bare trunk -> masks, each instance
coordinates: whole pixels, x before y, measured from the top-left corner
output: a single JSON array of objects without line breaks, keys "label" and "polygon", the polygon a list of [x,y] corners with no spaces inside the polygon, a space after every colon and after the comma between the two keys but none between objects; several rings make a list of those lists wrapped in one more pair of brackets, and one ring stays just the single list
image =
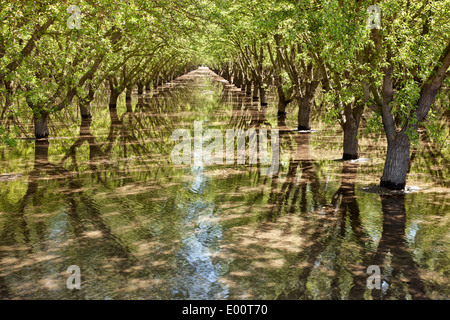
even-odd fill
[{"label": "bare trunk", "polygon": [[130,85],[129,84],[126,88],[126,101],[130,101],[133,99],[131,98],[132,92],[132,86]]},{"label": "bare trunk", "polygon": [[259,99],[259,95],[261,87],[259,80],[255,80],[253,83],[253,93],[252,97],[253,101],[257,101]]},{"label": "bare trunk", "polygon": [[347,120],[344,126],[344,132],[343,155],[343,160],[348,160],[357,159],[359,158],[358,145],[358,140],[357,136],[358,132],[358,127],[355,121],[349,121]]},{"label": "bare trunk", "polygon": [[143,94],[144,88],[144,83],[141,81],[140,80],[137,84],[138,94],[141,95]]},{"label": "bare trunk", "polygon": [[310,124],[310,114],[312,105],[311,104],[308,99],[304,98],[300,98],[299,104],[298,121],[298,130],[309,130],[311,129]]},{"label": "bare trunk", "polygon": [[410,147],[410,139],[406,133],[402,131],[397,133],[391,141],[388,140],[388,145],[383,174],[380,181],[381,186],[396,190],[400,190],[405,189],[407,172],[409,167]]},{"label": "bare trunk", "polygon": [[145,91],[147,92],[151,91],[151,82],[149,79],[145,84]]},{"label": "bare trunk", "polygon": [[291,102],[291,100],[286,98],[286,97],[283,86],[281,83],[281,81],[277,81],[277,85],[278,103],[278,118],[281,119],[285,119],[286,117],[286,109],[287,105]]},{"label": "bare trunk", "polygon": [[242,86],[242,73],[239,69],[236,73],[236,76],[234,80],[234,83],[237,88],[241,88]]},{"label": "bare trunk", "polygon": [[115,92],[117,91],[111,90],[110,97],[109,106],[110,110],[112,108],[116,108],[117,106],[117,102],[119,94],[119,93]]},{"label": "bare trunk", "polygon": [[266,89],[263,87],[261,87],[260,90],[260,101],[261,105],[265,106],[268,105],[267,94]]},{"label": "bare trunk", "polygon": [[81,117],[84,120],[91,119],[92,117],[91,111],[90,108],[90,100],[89,102],[85,102],[82,100],[80,100],[79,105],[79,106]]},{"label": "bare trunk", "polygon": [[251,79],[247,78],[246,83],[246,90],[245,88],[246,94],[247,96],[251,96],[252,92],[252,84]]},{"label": "bare trunk", "polygon": [[285,119],[286,117],[286,105],[287,107],[286,101],[282,100],[278,100],[278,110],[277,114],[279,119]]},{"label": "bare trunk", "polygon": [[246,75],[242,70],[241,75],[241,91],[244,92],[246,91],[247,76]]},{"label": "bare trunk", "polygon": [[311,130],[310,123],[310,115],[312,108],[316,90],[319,83],[318,81],[313,81],[306,84],[305,93],[303,97],[298,98],[299,102],[298,125],[298,130]]},{"label": "bare trunk", "polygon": [[133,112],[132,107],[132,102],[131,100],[127,100],[126,103],[126,112]]},{"label": "bare trunk", "polygon": [[49,113],[45,111],[41,111],[39,112],[35,111],[33,119],[34,121],[35,136],[37,139],[46,138],[49,136],[48,124],[47,122]]}]

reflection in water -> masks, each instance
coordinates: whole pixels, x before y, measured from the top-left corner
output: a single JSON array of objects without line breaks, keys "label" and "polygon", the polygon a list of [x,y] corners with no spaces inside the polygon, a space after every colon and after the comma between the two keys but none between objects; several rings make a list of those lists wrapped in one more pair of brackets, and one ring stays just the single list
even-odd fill
[{"label": "reflection in water", "polygon": [[[383,267],[385,271],[384,278],[385,283],[392,289],[385,292],[373,292],[374,298],[385,298],[394,294],[393,291],[399,291],[397,298],[405,299],[408,293],[412,299],[425,299],[425,290],[415,263],[412,258],[410,250],[406,246],[405,232],[406,224],[405,194],[398,195],[380,195],[383,213],[383,231],[373,263]],[[406,287],[403,291],[399,290],[402,286]]]},{"label": "reflection in water", "polygon": [[[182,203],[179,209],[182,215],[186,215],[182,222],[185,227],[182,239],[182,246],[176,254],[178,275],[172,288],[174,297],[184,299],[225,299],[228,295],[228,289],[218,281],[222,273],[221,266],[213,261],[214,255],[217,251],[217,248],[222,237],[222,229],[214,212],[215,208],[214,204],[203,199],[206,195],[204,191],[208,186],[208,182],[203,173],[204,168],[201,161],[200,165],[194,165],[191,172],[194,179],[189,189],[190,196],[188,203]],[[194,157],[201,157],[201,149],[199,154],[195,154]]]},{"label": "reflection in water", "polygon": [[[92,102],[93,119],[81,121],[79,128],[66,138],[20,142],[17,150],[2,150],[1,171],[16,173],[0,180],[0,298],[53,299],[419,299],[448,299],[448,218],[449,206],[445,181],[437,181],[431,192],[417,192],[404,195],[380,195],[361,191],[378,179],[384,147],[361,140],[362,153],[369,151],[373,161],[361,163],[331,161],[340,156],[338,130],[328,128],[312,133],[298,133],[290,129],[291,118],[278,119],[276,108],[262,106],[206,69],[199,69],[153,91],[110,109],[105,101]],[[259,164],[176,166],[170,162],[171,134],[177,128],[192,129],[195,120],[204,121],[210,129],[280,129],[280,170],[273,177],[260,175]],[[75,264],[81,268],[82,290],[69,291],[65,286],[67,266]],[[379,265],[382,271],[383,283],[381,290],[369,290],[366,285],[368,265]],[[409,177],[425,168],[436,168],[435,160],[427,160],[425,153],[417,153]],[[432,176],[446,178],[445,169]]]}]

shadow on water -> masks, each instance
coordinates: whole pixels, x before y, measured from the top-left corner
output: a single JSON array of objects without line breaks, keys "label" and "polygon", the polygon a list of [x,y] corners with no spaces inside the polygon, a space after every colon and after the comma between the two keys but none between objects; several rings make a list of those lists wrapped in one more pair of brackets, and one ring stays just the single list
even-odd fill
[{"label": "shadow on water", "polygon": [[180,213],[185,216],[182,223],[185,227],[181,241],[182,246],[175,255],[177,267],[177,276],[172,287],[173,297],[181,299],[224,299],[228,297],[228,291],[225,285],[218,281],[222,274],[221,265],[214,261],[214,256],[218,249],[218,245],[222,238],[222,228],[216,215],[214,202],[210,202],[204,199],[204,191],[208,186],[208,179],[202,174],[203,170],[203,164],[192,168],[193,182],[188,186],[190,195],[189,202],[179,204]]},{"label": "shadow on water", "polygon": [[[406,243],[405,231],[406,227],[406,220],[405,197],[404,193],[396,195],[380,195],[383,214],[382,234],[375,254],[369,256],[364,259],[364,263],[360,269],[360,273],[365,271],[369,265],[375,265],[381,268],[382,274],[382,279],[381,288],[376,288],[372,289],[372,297],[374,300],[385,299],[409,299],[420,300],[427,299],[424,283],[421,279],[420,274],[411,252]],[[355,284],[350,293],[350,298],[362,299],[364,292],[362,289],[366,284],[367,275],[362,277],[357,275],[355,278]]]},{"label": "shadow on water", "polygon": [[[327,128],[312,132],[298,133],[288,127],[289,120],[278,120],[275,108],[260,105],[207,69],[201,69],[178,78],[171,83],[109,109],[106,100],[93,107],[93,120],[82,120],[73,137],[46,140],[22,141],[17,152],[3,151],[1,165],[12,175],[2,176],[0,192],[0,298],[53,299],[409,299],[448,298],[448,190],[399,194],[381,194],[365,192],[366,187],[378,178],[383,149],[361,141],[361,148],[371,151],[371,162],[332,161],[341,153],[335,149],[337,134]],[[204,120],[204,130],[209,128],[250,130],[278,129],[280,134],[280,169],[272,176],[262,176],[260,160],[256,164],[208,165],[201,163],[174,165],[169,157],[174,144],[170,136],[175,129],[184,128],[192,133],[194,120]],[[79,265],[82,276],[82,289],[70,291],[66,287],[68,265]],[[382,273],[382,289],[369,289],[366,282],[370,274],[365,272],[370,265],[380,266]],[[414,160],[423,165],[426,160],[423,153],[417,153]],[[413,164],[411,175],[421,170]],[[445,170],[433,176],[445,178]],[[429,171],[435,164],[424,166]]]}]

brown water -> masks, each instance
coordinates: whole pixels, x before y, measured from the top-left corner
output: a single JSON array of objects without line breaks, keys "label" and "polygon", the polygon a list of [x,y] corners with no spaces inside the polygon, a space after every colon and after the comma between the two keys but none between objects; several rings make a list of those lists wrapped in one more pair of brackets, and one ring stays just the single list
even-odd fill
[{"label": "brown water", "polygon": [[[107,100],[99,98],[93,108],[94,120],[70,125],[53,119],[52,138],[47,141],[21,140],[15,149],[0,148],[0,298],[7,299],[394,299],[449,299],[449,215],[448,162],[433,156],[433,146],[425,141],[415,156],[408,179],[409,193],[390,193],[375,186],[382,172],[385,143],[381,137],[376,144],[373,139],[361,138],[362,160],[350,162],[335,161],[341,157],[342,132],[315,121],[315,132],[300,134],[291,130],[295,125],[295,114],[284,123],[278,123],[273,101],[264,109],[206,69],[200,69],[178,79],[166,87],[126,105],[123,100],[116,111],[108,111]],[[215,128],[223,131],[234,128],[280,129],[280,170],[275,176],[262,176],[258,165],[173,165],[170,155],[175,143],[170,136],[175,129],[184,128],[193,133],[195,120],[203,120],[203,129]],[[382,274],[381,289],[369,289],[366,284],[369,265],[380,266]],[[81,289],[69,290],[66,286],[69,265],[78,265],[81,271]]]}]

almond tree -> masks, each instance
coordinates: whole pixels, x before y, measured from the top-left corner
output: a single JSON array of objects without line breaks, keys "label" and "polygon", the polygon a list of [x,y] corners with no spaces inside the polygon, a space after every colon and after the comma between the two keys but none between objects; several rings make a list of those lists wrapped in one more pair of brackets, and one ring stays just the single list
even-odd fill
[{"label": "almond tree", "polygon": [[425,121],[446,76],[450,63],[450,6],[448,1],[441,2],[437,1],[420,3],[412,3],[408,1],[392,0],[380,4],[382,14],[381,19],[381,28],[372,30],[373,49],[370,58],[370,63],[373,73],[370,89],[373,102],[372,109],[378,113],[381,117],[388,145],[383,174],[380,181],[381,186],[393,189],[404,189],[409,166],[411,141],[417,139],[417,129]]}]

